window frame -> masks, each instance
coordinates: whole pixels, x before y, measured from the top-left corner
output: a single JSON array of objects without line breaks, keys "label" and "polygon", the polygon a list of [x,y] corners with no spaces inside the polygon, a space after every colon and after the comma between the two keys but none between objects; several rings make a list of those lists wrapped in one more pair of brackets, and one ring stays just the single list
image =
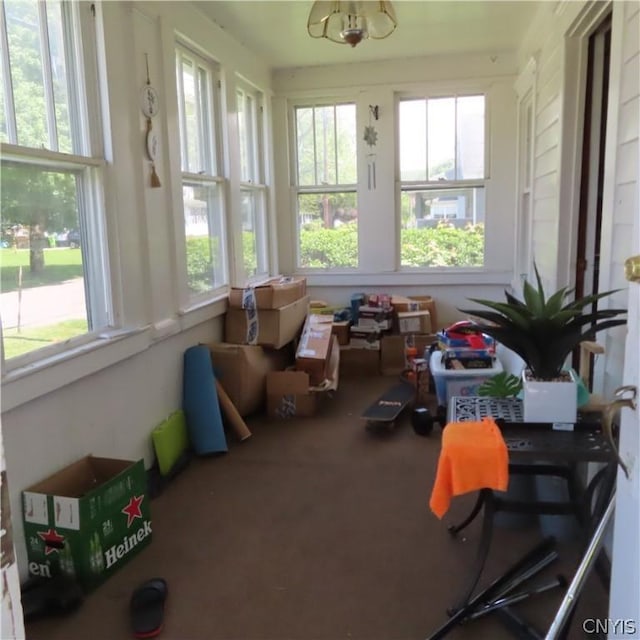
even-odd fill
[{"label": "window frame", "polygon": [[[360,199],[360,186],[359,171],[360,149],[361,143],[358,137],[359,117],[358,100],[353,95],[342,95],[337,97],[295,98],[290,100],[288,104],[288,122],[290,145],[290,165],[289,170],[291,190],[291,207],[295,242],[294,251],[296,272],[312,275],[319,273],[339,274],[344,273],[354,273],[358,271],[361,260],[359,245],[357,257],[358,264],[354,267],[317,268],[300,266],[300,218],[298,204],[300,195],[309,194],[342,193],[354,193],[358,203]],[[335,108],[343,105],[353,106],[355,113],[356,175],[356,183],[337,183],[333,185],[316,184],[309,186],[299,185],[298,143],[297,130],[297,108],[304,108],[331,107]],[[315,175],[319,174],[314,160]]]},{"label": "window frame", "polygon": [[[244,195],[249,196],[252,207],[252,221],[254,229],[256,260],[256,272],[252,274],[245,271],[245,280],[249,282],[262,279],[268,275],[269,269],[268,196],[268,187],[266,183],[265,132],[266,131],[264,93],[236,75],[235,95],[236,99],[236,111],[238,119],[238,141],[240,173],[239,184],[240,207]],[[245,106],[248,100],[252,101],[252,108],[248,114],[249,125],[244,128],[246,135],[243,141],[242,132],[241,113],[237,103],[241,96]],[[249,172],[245,172],[243,164],[243,153],[248,159]],[[242,113],[248,113],[245,107]],[[241,219],[241,230],[243,224]]]},{"label": "window frame", "polygon": [[[3,383],[7,377],[20,376],[24,372],[73,355],[93,343],[102,342],[116,330],[105,204],[106,165],[98,58],[98,20],[89,3],[60,2],[64,47],[72,152],[18,144],[18,132],[15,117],[15,97],[11,75],[4,2],[0,9],[0,37],[3,43],[1,61],[3,71],[6,125],[9,141],[0,143],[1,160],[23,164],[29,167],[69,173],[76,175],[76,195],[83,256],[83,273],[87,322],[95,325],[84,333],[6,360],[4,350],[4,337],[0,340]],[[48,137],[51,146],[58,146],[57,124],[52,92],[51,53],[47,29],[42,25],[48,7],[39,1],[38,6],[40,47],[50,53],[41,59]]]},{"label": "window frame", "polygon": [[[177,35],[173,44],[173,59],[175,64],[177,129],[180,181],[178,234],[176,240],[181,246],[179,253],[181,260],[180,293],[182,312],[198,308],[215,300],[227,292],[229,283],[228,225],[227,218],[227,196],[228,178],[225,174],[222,121],[223,113],[223,100],[222,75],[220,65],[204,52],[189,44],[187,40]],[[217,225],[220,230],[220,257],[219,261],[220,273],[210,289],[201,293],[190,293],[188,281],[184,199],[182,191],[185,185],[190,186],[216,187],[219,207],[216,221],[208,210],[209,239],[217,238],[211,232]],[[202,68],[207,72],[208,78],[207,97],[208,113],[204,114],[207,125],[207,132],[203,132],[203,123],[200,117],[197,123],[199,137],[207,142],[199,150],[199,160],[202,170],[196,172],[185,170],[184,164],[188,155],[187,147],[188,139],[182,135],[186,128],[186,123],[184,110],[184,91],[181,61],[185,58],[190,59],[194,64],[196,70]]]},{"label": "window frame", "polygon": [[[436,267],[422,266],[402,266],[402,244],[401,199],[403,193],[414,191],[434,191],[482,188],[486,206],[490,174],[490,91],[486,88],[470,88],[465,90],[401,91],[395,93],[395,104],[396,123],[395,134],[397,188],[396,211],[398,230],[396,268],[398,273],[426,273],[434,271],[452,273],[459,271],[486,271],[487,241],[485,234],[483,252],[483,265],[440,266]],[[483,178],[448,180],[429,180],[428,137],[424,142],[426,146],[426,180],[402,180],[401,171],[400,124],[400,104],[405,101],[425,100],[427,111],[429,99],[472,97],[481,95],[484,99],[484,121]]]}]

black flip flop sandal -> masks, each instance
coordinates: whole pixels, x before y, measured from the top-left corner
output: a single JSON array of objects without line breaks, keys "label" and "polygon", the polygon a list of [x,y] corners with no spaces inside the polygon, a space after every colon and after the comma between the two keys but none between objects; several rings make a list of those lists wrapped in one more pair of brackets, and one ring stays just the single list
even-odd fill
[{"label": "black flip flop sandal", "polygon": [[168,593],[167,582],[162,578],[154,578],[143,583],[133,591],[130,602],[130,611],[133,634],[137,638],[152,638],[159,634],[162,630],[164,614],[164,606]]}]

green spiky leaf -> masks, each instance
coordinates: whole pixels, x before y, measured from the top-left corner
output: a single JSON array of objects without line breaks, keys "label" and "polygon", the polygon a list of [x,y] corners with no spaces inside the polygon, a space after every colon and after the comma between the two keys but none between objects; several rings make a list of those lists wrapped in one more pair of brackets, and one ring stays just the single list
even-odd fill
[{"label": "green spiky leaf", "polygon": [[626,319],[618,317],[626,314],[626,309],[598,309],[594,305],[598,301],[620,290],[613,290],[587,296],[566,302],[575,290],[563,287],[546,298],[540,275],[536,266],[535,271],[537,287],[525,281],[523,285],[523,301],[505,290],[505,302],[473,298],[468,299],[486,309],[459,309],[465,313],[485,321],[477,324],[478,329],[513,351],[523,359],[535,378],[542,380],[551,380],[559,376],[567,358],[583,340],[593,340],[598,332],[626,324]]}]

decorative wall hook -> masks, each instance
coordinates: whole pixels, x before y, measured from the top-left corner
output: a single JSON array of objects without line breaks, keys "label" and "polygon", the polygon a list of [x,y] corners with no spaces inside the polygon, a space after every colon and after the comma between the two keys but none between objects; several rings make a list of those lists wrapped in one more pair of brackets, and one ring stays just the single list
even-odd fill
[{"label": "decorative wall hook", "polygon": [[379,106],[377,105],[369,105],[370,114],[371,114],[376,121],[379,119]]}]

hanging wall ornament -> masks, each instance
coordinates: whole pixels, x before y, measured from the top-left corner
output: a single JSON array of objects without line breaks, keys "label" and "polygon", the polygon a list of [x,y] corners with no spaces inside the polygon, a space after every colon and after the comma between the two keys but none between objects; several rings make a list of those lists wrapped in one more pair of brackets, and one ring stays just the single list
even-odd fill
[{"label": "hanging wall ornament", "polygon": [[364,140],[371,149],[371,152],[367,154],[368,185],[369,190],[376,189],[376,155],[373,149],[377,142],[377,132],[372,122],[372,117],[376,120],[378,120],[379,109],[377,105],[369,105],[369,125],[365,126],[364,135]]},{"label": "hanging wall ornament", "polygon": [[151,162],[151,175],[150,184],[152,188],[160,187],[161,185],[155,166],[159,148],[159,138],[157,134],[153,129],[152,118],[157,115],[159,108],[159,98],[156,89],[151,85],[150,81],[148,59],[148,55],[145,53],[147,77],[146,83],[142,90],[141,101],[141,108],[143,113],[146,118],[145,149],[147,157]]}]

